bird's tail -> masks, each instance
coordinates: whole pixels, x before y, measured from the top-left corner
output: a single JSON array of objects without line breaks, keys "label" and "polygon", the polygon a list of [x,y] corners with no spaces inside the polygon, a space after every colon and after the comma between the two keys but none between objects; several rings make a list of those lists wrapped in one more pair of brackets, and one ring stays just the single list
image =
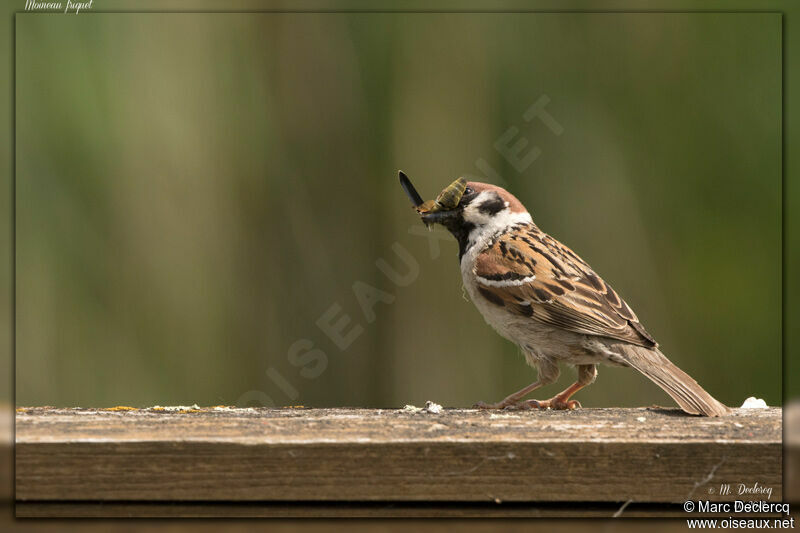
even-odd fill
[{"label": "bird's tail", "polygon": [[709,417],[723,416],[729,413],[730,409],[715,399],[707,392],[691,377],[675,365],[663,354],[656,348],[650,349],[634,345],[626,344],[618,347],[623,351],[624,357],[628,364],[642,373],[669,394],[685,412],[696,415],[700,414]]}]

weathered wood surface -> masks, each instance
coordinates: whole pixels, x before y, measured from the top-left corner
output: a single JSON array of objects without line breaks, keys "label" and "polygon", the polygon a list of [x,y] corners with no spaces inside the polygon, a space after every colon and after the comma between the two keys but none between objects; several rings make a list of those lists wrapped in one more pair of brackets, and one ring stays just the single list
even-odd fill
[{"label": "weathered wood surface", "polygon": [[[120,517],[173,518],[405,518],[535,518],[539,519],[556,518],[685,518],[720,517],[707,514],[686,515],[680,504],[613,503],[609,502],[593,503],[580,502],[558,503],[485,503],[465,502],[461,503],[383,502],[195,502],[191,503],[147,502],[73,502],[15,502],[15,516],[19,518],[65,518]],[[740,512],[731,515],[743,516]]]},{"label": "weathered wood surface", "polygon": [[[773,502],[781,500],[781,409],[736,410],[731,416],[717,419],[691,417],[670,409],[585,409],[569,412],[542,411],[504,412],[447,409],[438,414],[397,410],[336,409],[247,409],[215,408],[183,411],[22,408],[16,413],[16,497],[19,509],[54,508],[73,502],[87,507],[131,502],[158,507],[182,503],[184,511],[199,501],[240,506],[299,501],[324,503],[349,502],[369,508],[380,502],[402,504],[493,502],[535,503],[553,506],[572,503],[597,504],[604,510],[625,502],[660,505],[694,499],[734,499],[717,494],[721,483],[771,488]],[[768,499],[763,495],[744,495],[737,499]]]}]

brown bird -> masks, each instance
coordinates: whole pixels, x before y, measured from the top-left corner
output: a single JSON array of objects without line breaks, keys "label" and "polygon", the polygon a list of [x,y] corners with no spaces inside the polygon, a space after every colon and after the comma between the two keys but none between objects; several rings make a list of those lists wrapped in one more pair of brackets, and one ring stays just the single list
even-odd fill
[{"label": "brown bird", "polygon": [[[538,369],[538,380],[494,404],[479,403],[475,406],[489,409],[512,408],[573,409],[581,405],[570,396],[596,380],[598,363],[635,368],[668,393],[686,413],[710,416],[723,416],[730,410],[711,396],[692,378],[667,359],[626,302],[572,250],[538,228],[521,202],[506,190],[494,185],[458,179],[443,191],[436,200],[424,203],[402,171],[400,181],[425,224],[441,224],[451,232],[458,242],[462,279],[470,298],[489,324],[501,335],[521,348],[529,365]],[[556,381],[560,372],[559,363],[576,365],[578,381],[549,400],[523,400],[530,392]]]}]

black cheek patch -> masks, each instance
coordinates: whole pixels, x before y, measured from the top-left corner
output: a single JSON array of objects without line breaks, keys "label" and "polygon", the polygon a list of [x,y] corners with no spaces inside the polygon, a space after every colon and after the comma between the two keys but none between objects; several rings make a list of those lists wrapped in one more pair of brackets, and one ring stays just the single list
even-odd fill
[{"label": "black cheek patch", "polygon": [[492,198],[486,200],[481,203],[478,208],[481,213],[488,215],[493,215],[499,212],[505,208],[505,203],[499,196],[495,194]]}]

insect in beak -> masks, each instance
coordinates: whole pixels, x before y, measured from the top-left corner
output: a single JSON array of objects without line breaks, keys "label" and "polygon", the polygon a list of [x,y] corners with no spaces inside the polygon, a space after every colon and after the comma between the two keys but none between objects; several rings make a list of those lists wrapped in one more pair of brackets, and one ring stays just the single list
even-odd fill
[{"label": "insect in beak", "polygon": [[448,186],[434,199],[423,203],[422,198],[416,190],[408,177],[400,170],[399,177],[402,186],[417,212],[421,215],[422,219],[426,226],[430,227],[430,224],[443,221],[451,216],[450,212],[457,207],[463,195],[466,188],[466,180],[459,178],[454,181]]},{"label": "insect in beak", "polygon": [[424,203],[421,197],[414,187],[410,180],[407,176],[403,171],[399,171],[399,179],[402,186],[406,194],[410,200],[414,208],[417,208]]}]

